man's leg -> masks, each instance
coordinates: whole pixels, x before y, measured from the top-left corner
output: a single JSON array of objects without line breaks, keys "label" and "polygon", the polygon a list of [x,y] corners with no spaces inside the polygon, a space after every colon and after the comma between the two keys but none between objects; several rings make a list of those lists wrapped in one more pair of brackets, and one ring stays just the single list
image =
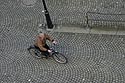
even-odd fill
[{"label": "man's leg", "polygon": [[[39,50],[42,54],[43,55],[47,58],[48,58],[49,54],[49,52],[47,51],[41,51],[39,47],[35,46],[35,48]],[[48,45],[46,43],[44,47],[47,49],[50,49]]]},{"label": "man's leg", "polygon": [[39,57],[41,57],[39,52],[39,54],[38,55],[38,51],[41,52],[40,48],[34,45],[37,50],[38,50],[36,55]]},{"label": "man's leg", "polygon": [[[42,51],[43,53],[46,57],[47,59],[49,55],[49,52],[47,51]],[[50,49],[48,45],[46,43],[44,47],[47,49]]]}]

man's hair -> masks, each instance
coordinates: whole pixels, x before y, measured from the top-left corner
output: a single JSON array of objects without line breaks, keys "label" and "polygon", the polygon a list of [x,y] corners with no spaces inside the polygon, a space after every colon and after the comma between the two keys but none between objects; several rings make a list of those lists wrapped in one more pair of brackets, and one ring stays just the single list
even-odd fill
[{"label": "man's hair", "polygon": [[38,31],[39,35],[41,33],[46,33],[46,30],[39,29]]},{"label": "man's hair", "polygon": [[39,35],[41,33],[46,33],[46,31],[47,33],[46,28],[44,24],[39,24],[39,28],[38,31]]}]

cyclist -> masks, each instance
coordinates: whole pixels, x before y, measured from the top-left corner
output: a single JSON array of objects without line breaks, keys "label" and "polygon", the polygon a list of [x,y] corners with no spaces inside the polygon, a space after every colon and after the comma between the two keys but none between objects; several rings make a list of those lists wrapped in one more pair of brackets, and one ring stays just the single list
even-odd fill
[{"label": "cyclist", "polygon": [[47,59],[48,57],[51,53],[52,52],[49,47],[46,43],[46,40],[48,40],[54,44],[57,44],[57,42],[49,35],[44,32],[46,31],[41,31],[37,37],[36,36],[35,44],[34,44],[36,48],[38,48],[42,53],[42,54],[46,56]]}]

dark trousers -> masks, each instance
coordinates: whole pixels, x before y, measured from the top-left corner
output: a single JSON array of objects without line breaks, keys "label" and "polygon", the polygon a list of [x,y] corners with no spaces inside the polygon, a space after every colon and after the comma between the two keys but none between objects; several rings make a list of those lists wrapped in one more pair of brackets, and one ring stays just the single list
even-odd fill
[{"label": "dark trousers", "polygon": [[[38,49],[43,55],[48,56],[49,54],[49,52],[47,51],[41,51],[40,48],[34,45],[36,49]],[[48,45],[46,43],[44,47],[47,49],[50,49]]]}]

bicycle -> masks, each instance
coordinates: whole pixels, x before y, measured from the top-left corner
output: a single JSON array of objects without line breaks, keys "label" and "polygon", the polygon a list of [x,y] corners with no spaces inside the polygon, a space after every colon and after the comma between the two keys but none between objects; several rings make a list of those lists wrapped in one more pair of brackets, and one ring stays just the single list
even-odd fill
[{"label": "bicycle", "polygon": [[[58,52],[51,48],[52,52],[50,55],[50,57],[51,57],[57,62],[62,64],[66,64],[67,63],[67,59],[63,54]],[[43,55],[43,54],[40,50],[33,45],[31,45],[28,49],[29,53],[34,57],[40,59],[41,58],[45,58],[47,56]]]}]

